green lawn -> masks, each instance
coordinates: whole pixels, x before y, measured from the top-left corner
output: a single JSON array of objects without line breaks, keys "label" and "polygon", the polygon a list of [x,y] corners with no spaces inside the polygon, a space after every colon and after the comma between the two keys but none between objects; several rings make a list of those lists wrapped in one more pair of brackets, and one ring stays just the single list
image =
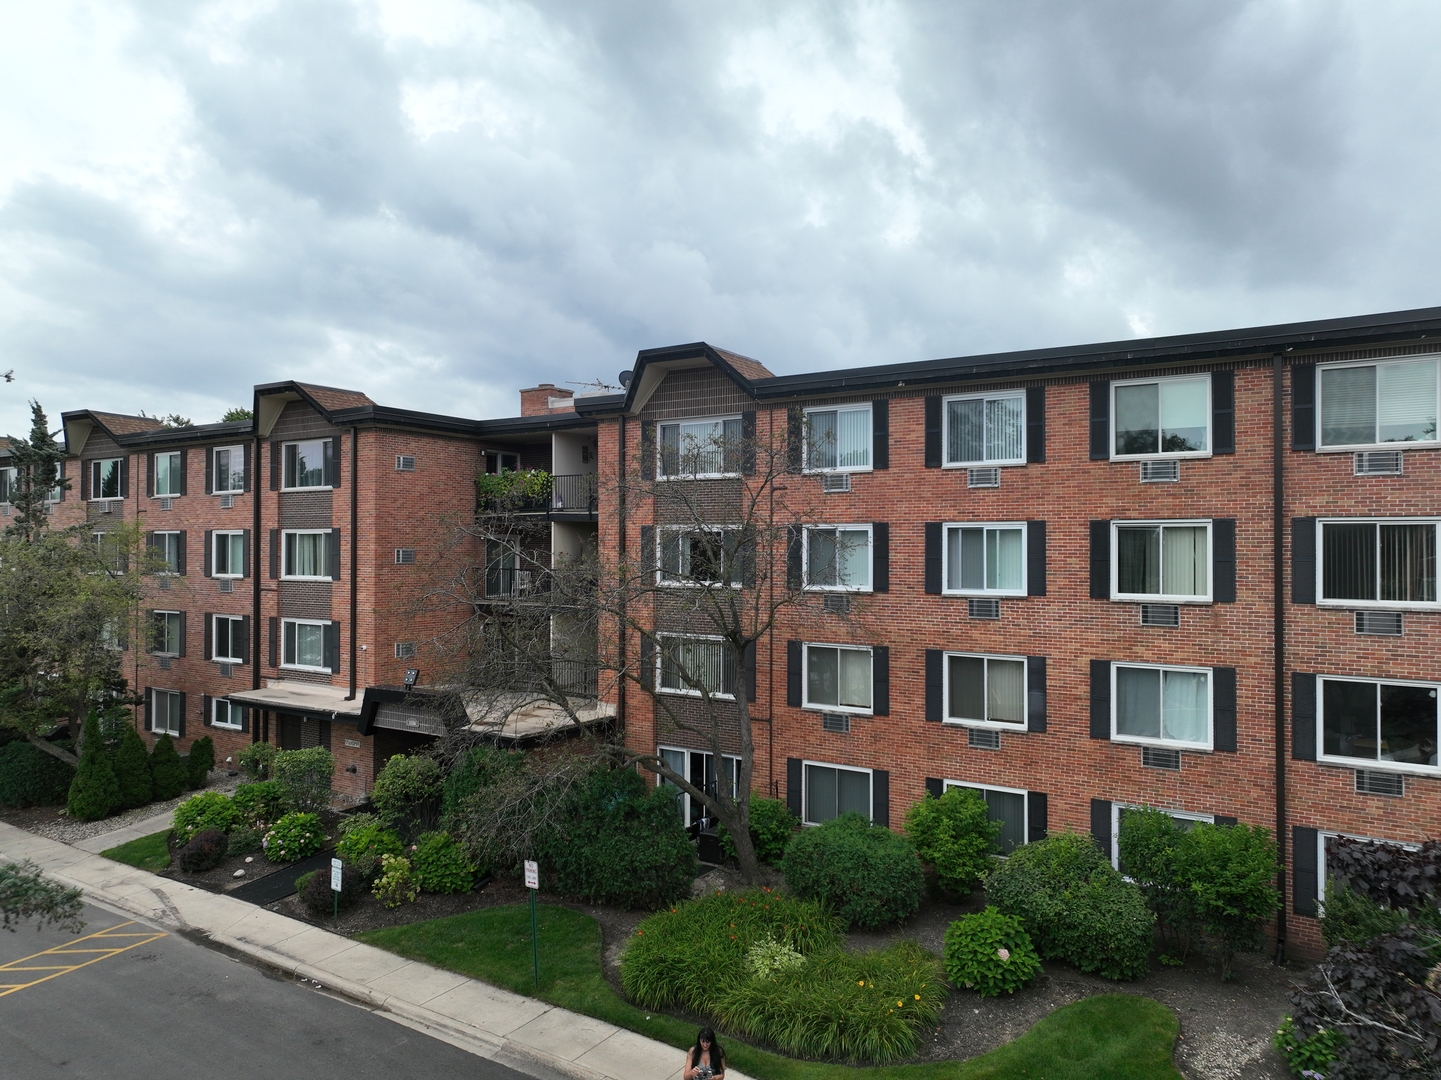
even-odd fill
[{"label": "green lawn", "polygon": [[157,872],[166,868],[170,862],[170,856],[167,844],[169,829],[151,834],[101,852],[102,856],[152,872]]},{"label": "green lawn", "polygon": [[[730,1064],[758,1080],[1181,1080],[1170,1060],[1178,1023],[1169,1009],[1146,997],[1103,994],[1054,1011],[1019,1039],[972,1061],[860,1068],[793,1060],[728,1039],[725,1043]],[[602,976],[600,927],[593,918],[561,907],[539,907],[541,981],[538,993],[533,982],[528,906],[517,905],[486,909],[410,925],[361,933],[358,939],[375,946],[616,1024],[679,1048],[690,1046],[697,1032],[694,1023],[634,1007],[615,992]]]}]

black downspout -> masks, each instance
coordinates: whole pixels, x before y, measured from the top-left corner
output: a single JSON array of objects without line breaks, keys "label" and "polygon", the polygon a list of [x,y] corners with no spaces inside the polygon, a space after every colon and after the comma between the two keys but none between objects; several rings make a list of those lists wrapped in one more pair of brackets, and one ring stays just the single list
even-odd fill
[{"label": "black downspout", "polygon": [[[618,419],[618,483],[616,489],[616,507],[618,563],[624,563],[627,550],[627,512],[626,493],[627,445],[626,417],[622,414]],[[628,637],[626,625],[625,591],[621,590],[619,598],[621,608],[618,633],[619,643],[619,662],[624,670]],[[626,727],[627,711],[626,679],[621,677],[618,687],[619,695],[617,703],[617,731],[623,733]]]},{"label": "black downspout", "polygon": [[[251,456],[252,464],[249,479],[252,502],[252,542],[251,546],[252,564],[252,641],[251,645],[252,689],[261,688],[262,638],[261,596],[262,537],[261,486],[258,480],[262,474],[260,454],[262,446],[261,438],[258,433],[255,438]],[[261,741],[261,724],[251,723],[252,742]],[[265,726],[268,735],[268,721]]]},{"label": "black downspout", "polygon": [[1275,819],[1278,865],[1277,887],[1280,898],[1277,920],[1275,964],[1284,965],[1287,934],[1287,901],[1286,878],[1288,830],[1286,792],[1285,711],[1285,597],[1283,585],[1284,488],[1283,395],[1283,357],[1278,353],[1273,355],[1272,371],[1273,411],[1273,635],[1274,681]]},{"label": "black downspout", "polygon": [[346,700],[354,700],[357,694],[358,586],[357,530],[358,526],[358,427],[351,428],[350,508],[350,594],[349,617],[350,623],[349,672],[349,691]]}]

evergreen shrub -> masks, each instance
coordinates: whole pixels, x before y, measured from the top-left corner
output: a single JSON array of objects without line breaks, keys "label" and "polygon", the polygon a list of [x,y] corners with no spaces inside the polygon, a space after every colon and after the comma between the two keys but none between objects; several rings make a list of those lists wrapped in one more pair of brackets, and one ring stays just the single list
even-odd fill
[{"label": "evergreen shrub", "polygon": [[186,762],[188,773],[188,785],[191,790],[198,790],[203,787],[210,771],[214,768],[215,762],[213,739],[207,735],[193,741]]},{"label": "evergreen shrub", "polygon": [[169,734],[162,734],[157,740],[150,754],[150,764],[154,787],[154,798],[159,801],[163,801],[175,798],[185,790],[188,777],[185,766],[180,757]]},{"label": "evergreen shrub", "polygon": [[97,717],[91,712],[84,722],[80,760],[68,792],[67,811],[71,817],[84,821],[100,820],[121,807],[120,790],[109,755],[101,736]]},{"label": "evergreen shrub", "polygon": [[990,820],[988,806],[973,789],[952,786],[938,798],[929,794],[910,808],[906,814],[905,830],[922,862],[932,867],[942,888],[952,893],[969,894],[978,886],[994,862],[995,842],[1001,827],[1000,822]]},{"label": "evergreen shrub", "polygon": [[306,813],[317,813],[328,808],[335,761],[328,749],[318,746],[304,749],[277,752],[270,767],[272,776],[285,793],[287,803],[293,810]]},{"label": "evergreen shrub", "polygon": [[457,816],[463,814],[466,803],[473,796],[497,782],[501,777],[518,772],[523,768],[525,757],[520,751],[502,751],[487,744],[471,748],[456,759],[444,778],[441,797],[441,819],[448,829],[455,827]]},{"label": "evergreen shrub", "polygon": [[372,802],[379,817],[388,826],[408,831],[415,825],[433,826],[438,815],[444,778],[437,762],[430,756],[397,754],[390,758],[376,776],[371,793]]},{"label": "evergreen shrub", "polygon": [[222,830],[207,828],[196,833],[179,851],[176,858],[181,869],[188,873],[201,873],[214,868],[225,858],[228,850],[228,838]]},{"label": "evergreen shrub", "polygon": [[27,740],[19,739],[0,747],[0,806],[19,808],[34,806],[56,805],[65,802],[76,771],[74,767],[36,747]]},{"label": "evergreen shrub", "polygon": [[981,912],[965,916],[949,924],[944,937],[945,972],[953,985],[973,989],[982,997],[1014,993],[1041,972],[1041,965],[1030,938],[1018,918],[1004,914],[991,905]]},{"label": "evergreen shrub", "polygon": [[850,813],[796,835],[786,849],[782,864],[787,886],[794,895],[827,903],[850,925],[870,929],[892,925],[914,914],[919,909],[924,887],[921,865],[912,843],[882,826],[873,825],[858,813]]},{"label": "evergreen shrub", "polygon": [[263,829],[277,821],[291,808],[286,790],[278,781],[262,781],[240,785],[235,789],[232,799],[240,824],[252,828]]},{"label": "evergreen shrub", "polygon": [[[753,796],[749,808],[749,833],[759,862],[769,864],[778,863],[800,823],[784,800]],[[736,857],[735,847],[726,827],[722,824],[718,831],[718,838],[724,854],[732,859]]]},{"label": "evergreen shrub", "polygon": [[325,838],[320,819],[316,814],[293,811],[280,818],[267,832],[263,840],[263,847],[268,860],[278,863],[291,862],[314,855],[320,850]]},{"label": "evergreen shrub", "polygon": [[113,765],[120,791],[122,807],[129,810],[145,805],[152,800],[154,793],[149,754],[142,738],[132,724],[127,723],[121,733],[114,756]]},{"label": "evergreen shrub", "polygon": [[408,854],[417,883],[422,891],[436,893],[468,892],[472,886],[476,868],[469,860],[463,848],[446,832],[432,832],[420,835]]},{"label": "evergreen shrub", "polygon": [[230,797],[221,792],[212,791],[195,795],[179,805],[174,812],[173,827],[178,844],[187,844],[199,831],[211,829],[227,833],[237,825],[238,815]]}]

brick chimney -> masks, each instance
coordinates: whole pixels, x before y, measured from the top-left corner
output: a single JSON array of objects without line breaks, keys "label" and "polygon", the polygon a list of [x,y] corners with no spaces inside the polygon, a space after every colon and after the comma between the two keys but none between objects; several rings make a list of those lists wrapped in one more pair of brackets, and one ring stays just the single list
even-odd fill
[{"label": "brick chimney", "polygon": [[574,407],[572,402],[574,391],[558,387],[549,383],[543,383],[533,387],[520,390],[522,416],[540,415],[554,412],[571,411]]}]

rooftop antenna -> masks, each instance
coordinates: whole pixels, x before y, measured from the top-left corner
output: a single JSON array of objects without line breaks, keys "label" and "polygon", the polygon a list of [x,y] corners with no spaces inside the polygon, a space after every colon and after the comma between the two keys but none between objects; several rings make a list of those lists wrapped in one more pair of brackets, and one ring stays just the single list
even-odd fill
[{"label": "rooftop antenna", "polygon": [[566,384],[596,391],[602,393],[608,393],[617,392],[623,388],[610,384],[602,380],[596,379],[597,380],[583,381],[568,380]]}]

